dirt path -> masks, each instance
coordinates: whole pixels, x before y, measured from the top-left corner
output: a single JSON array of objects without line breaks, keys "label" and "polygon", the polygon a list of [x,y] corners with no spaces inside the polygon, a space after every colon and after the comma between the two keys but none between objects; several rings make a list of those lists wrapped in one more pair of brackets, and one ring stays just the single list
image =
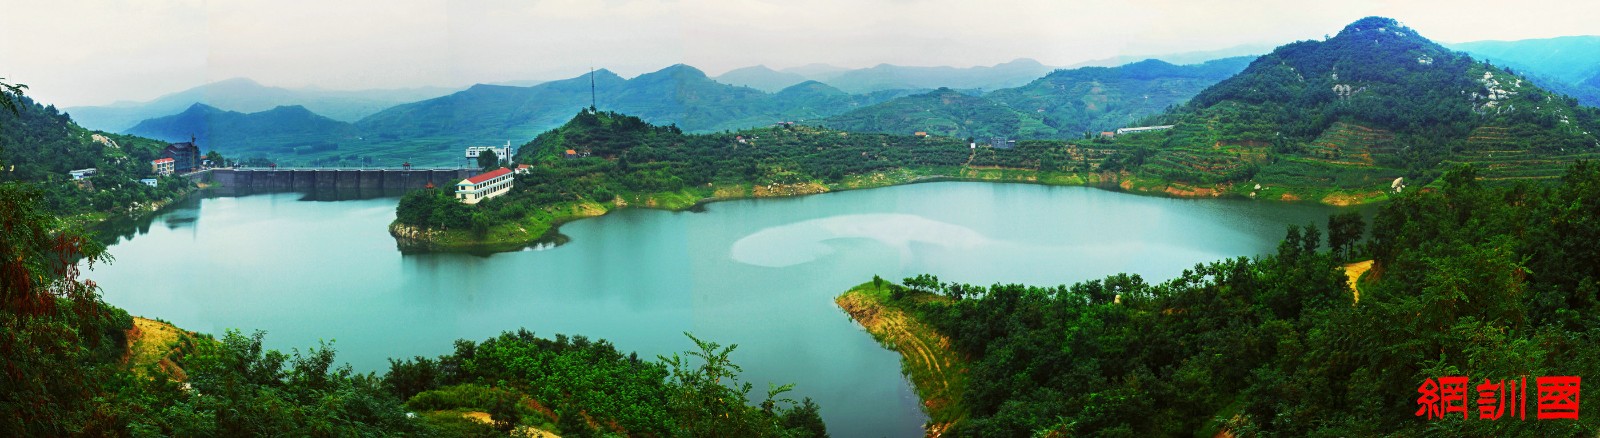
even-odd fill
[{"label": "dirt path", "polygon": [[1347,264],[1344,267],[1346,275],[1348,279],[1348,283],[1353,293],[1353,303],[1358,303],[1360,298],[1361,293],[1359,289],[1358,282],[1359,278],[1371,268],[1374,262],[1372,259],[1365,261]]}]

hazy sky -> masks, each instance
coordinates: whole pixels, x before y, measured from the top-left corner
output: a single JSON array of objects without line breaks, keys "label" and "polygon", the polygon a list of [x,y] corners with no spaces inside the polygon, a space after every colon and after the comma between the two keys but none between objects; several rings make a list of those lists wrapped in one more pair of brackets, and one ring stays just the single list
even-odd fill
[{"label": "hazy sky", "polygon": [[906,65],[991,65],[1027,56],[1053,66],[1123,55],[1144,55],[1220,49],[1242,45],[1273,45],[1335,33],[1348,23],[1370,14],[1396,18],[1425,36],[1443,42],[1519,39],[1600,33],[1600,1],[1480,0],[1428,1],[1403,0],[1231,1],[1209,0],[1030,0],[1008,1],[942,0],[760,0],[756,1],[564,0],[412,1],[370,0],[137,0],[0,0],[0,77],[30,85],[29,95],[62,107],[148,99],[216,80],[247,76],[267,85],[340,89],[391,88],[572,77],[595,65],[629,77],[676,63],[692,64],[713,75],[756,63],[779,69],[817,62],[847,67],[866,67],[882,63]]}]

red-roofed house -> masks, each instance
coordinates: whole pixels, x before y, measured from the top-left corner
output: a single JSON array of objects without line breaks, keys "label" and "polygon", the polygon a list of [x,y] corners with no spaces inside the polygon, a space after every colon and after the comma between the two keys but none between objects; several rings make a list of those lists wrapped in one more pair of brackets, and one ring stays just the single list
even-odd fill
[{"label": "red-roofed house", "polygon": [[468,204],[475,204],[485,199],[491,198],[508,192],[514,182],[512,170],[503,167],[468,178],[457,184],[457,199],[461,202]]},{"label": "red-roofed house", "polygon": [[159,175],[172,175],[175,171],[175,159],[171,157],[167,157],[154,160],[151,163],[153,172]]}]

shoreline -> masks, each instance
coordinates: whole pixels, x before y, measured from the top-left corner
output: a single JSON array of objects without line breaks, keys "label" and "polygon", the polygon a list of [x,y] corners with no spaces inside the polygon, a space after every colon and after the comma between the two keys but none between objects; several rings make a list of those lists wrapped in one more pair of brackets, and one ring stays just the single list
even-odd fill
[{"label": "shoreline", "polygon": [[[1348,207],[1384,202],[1390,198],[1383,192],[1347,192],[1336,189],[1323,189],[1328,193],[1313,200],[1303,199],[1284,189],[1256,191],[1260,193],[1282,193],[1277,196],[1250,196],[1232,185],[1199,186],[1141,177],[1126,173],[1046,173],[1042,175],[1036,169],[966,168],[916,171],[903,169],[895,171],[850,176],[835,185],[814,182],[767,186],[713,186],[683,190],[630,195],[634,202],[630,202],[620,195],[611,203],[572,202],[546,206],[539,211],[548,218],[531,217],[514,223],[499,224],[480,235],[469,230],[418,230],[394,221],[388,225],[389,232],[403,253],[466,253],[485,256],[505,252],[513,252],[545,245],[559,246],[571,240],[559,232],[560,226],[573,221],[602,216],[621,208],[640,208],[670,211],[699,211],[709,204],[727,201],[807,196],[835,192],[875,189],[913,184],[949,181],[1024,184],[1061,187],[1087,187],[1128,194],[1179,199],[1243,199],[1267,202],[1313,203],[1338,207]],[[694,199],[661,200],[669,195],[679,199],[683,195],[700,196]],[[949,175],[945,170],[955,170],[956,176]]]},{"label": "shoreline", "polygon": [[899,286],[888,281],[870,281],[851,288],[835,298],[835,304],[874,339],[881,346],[900,355],[901,374],[911,382],[924,413],[928,415],[928,422],[924,424],[925,437],[939,437],[969,416],[962,401],[968,377],[967,360],[951,349],[950,340],[917,318],[913,310],[901,306],[901,301],[923,302],[944,300],[945,298],[922,292],[908,291],[903,299],[893,299],[889,289]]}]

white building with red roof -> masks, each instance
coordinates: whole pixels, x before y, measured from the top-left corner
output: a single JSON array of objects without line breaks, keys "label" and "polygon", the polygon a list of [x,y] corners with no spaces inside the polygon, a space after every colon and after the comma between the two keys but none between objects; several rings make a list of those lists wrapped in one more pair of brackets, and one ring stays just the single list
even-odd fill
[{"label": "white building with red roof", "polygon": [[475,204],[485,199],[491,198],[508,192],[513,184],[513,172],[509,169],[502,167],[497,169],[462,180],[457,186],[456,196],[459,201],[468,204]]},{"label": "white building with red roof", "polygon": [[171,157],[165,157],[163,158],[159,158],[151,162],[153,172],[159,175],[172,175],[175,171],[175,159]]}]

